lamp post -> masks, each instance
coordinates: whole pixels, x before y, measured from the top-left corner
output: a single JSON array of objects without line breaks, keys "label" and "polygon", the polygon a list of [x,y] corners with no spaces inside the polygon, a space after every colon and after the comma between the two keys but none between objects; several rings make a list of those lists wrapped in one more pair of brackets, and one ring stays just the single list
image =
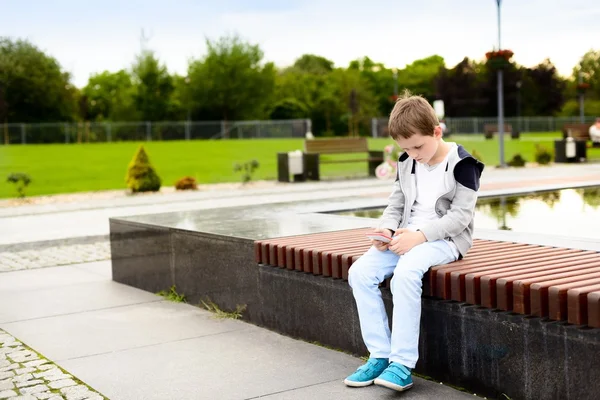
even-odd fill
[{"label": "lamp post", "polygon": [[190,141],[191,137],[191,104],[190,88],[189,86],[190,82],[190,78],[188,75],[185,79],[186,88],[187,118],[185,129],[185,139]]},{"label": "lamp post", "polygon": [[[579,89],[579,98],[580,118],[580,122],[582,125],[585,121],[584,120],[584,93],[583,89]],[[583,74],[581,70],[580,70],[578,74],[578,81],[579,85],[582,85],[583,81]]]},{"label": "lamp post", "polygon": [[396,100],[398,97],[398,84],[397,80],[398,72],[397,68],[393,67],[395,68],[392,68],[394,85],[394,99]]},{"label": "lamp post", "polygon": [[[499,136],[500,158],[500,162],[499,166],[502,168],[506,167],[504,156],[504,115],[503,82],[503,69],[498,67],[497,74],[497,96],[498,108],[497,106],[498,114],[498,132]],[[497,6],[498,32],[498,48],[499,52],[502,49],[501,44],[501,20],[500,16],[501,6],[501,0],[496,0]]]},{"label": "lamp post", "polygon": [[517,94],[517,108],[516,113],[517,117],[518,131],[521,132],[521,89],[522,83],[520,80],[516,82]]}]

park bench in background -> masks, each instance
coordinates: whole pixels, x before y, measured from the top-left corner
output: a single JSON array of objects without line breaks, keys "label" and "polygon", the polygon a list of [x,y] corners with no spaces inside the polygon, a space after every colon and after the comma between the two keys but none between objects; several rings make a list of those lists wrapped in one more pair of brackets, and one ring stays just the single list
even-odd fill
[{"label": "park bench in background", "polygon": [[569,124],[563,124],[562,130],[563,138],[571,137],[577,140],[585,140],[586,142],[590,140],[589,129],[592,124],[590,123],[573,123]]},{"label": "park bench in background", "polygon": [[[375,168],[384,161],[383,151],[369,151],[367,138],[360,137],[358,138],[343,138],[321,139],[307,139],[304,143],[304,151],[308,154],[319,154],[318,162],[310,164],[312,168],[316,169],[316,171],[309,172],[310,175],[320,177],[319,168],[319,164],[348,163],[356,163],[358,162],[367,163],[367,169],[369,176],[375,176]],[[362,158],[351,157],[343,158],[325,159],[320,156],[324,154],[329,155],[337,155],[364,154]]]},{"label": "park bench in background", "polygon": [[[486,139],[492,139],[494,134],[494,133],[498,133],[498,125],[496,124],[485,124],[484,127],[484,134]],[[511,134],[511,138],[516,139],[520,138],[520,134],[518,131],[514,131],[511,124],[504,124],[504,131],[505,133],[509,133]]]}]

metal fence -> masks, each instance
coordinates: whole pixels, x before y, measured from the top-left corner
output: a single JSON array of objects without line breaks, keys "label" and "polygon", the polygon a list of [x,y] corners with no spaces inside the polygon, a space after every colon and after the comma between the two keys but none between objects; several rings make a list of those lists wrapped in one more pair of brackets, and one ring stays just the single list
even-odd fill
[{"label": "metal fence", "polygon": [[[504,119],[505,124],[511,125],[514,131],[523,132],[544,132],[561,131],[563,125],[570,123],[580,123],[580,117],[512,117]],[[453,134],[483,134],[484,130],[484,125],[491,124],[497,124],[498,119],[493,117],[474,117],[470,118],[445,118],[444,120],[449,131]],[[388,137],[388,118],[373,118],[371,130],[373,137]],[[596,117],[588,115],[585,119],[585,123],[593,124]]]},{"label": "metal fence", "polygon": [[78,143],[133,141],[144,141],[234,139],[278,138],[303,138],[311,129],[311,121],[307,119],[292,120],[232,121],[175,121],[147,122],[90,122],[68,123],[41,123],[37,124],[15,123],[1,124],[0,144]]}]

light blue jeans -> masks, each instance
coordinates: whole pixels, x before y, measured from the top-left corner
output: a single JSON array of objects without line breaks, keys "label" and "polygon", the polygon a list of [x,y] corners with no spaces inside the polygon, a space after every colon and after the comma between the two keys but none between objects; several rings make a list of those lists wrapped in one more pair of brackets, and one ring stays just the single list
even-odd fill
[{"label": "light blue jeans", "polygon": [[[387,358],[391,361],[400,363],[409,368],[414,368],[418,359],[418,349],[421,311],[422,277],[432,266],[450,263],[456,260],[450,245],[442,240],[426,242],[415,247],[401,257],[389,250],[383,252],[372,247],[351,266],[348,278],[357,306],[363,340],[372,358]],[[393,275],[390,286],[393,298],[392,331],[390,328],[379,285],[382,281]]]}]

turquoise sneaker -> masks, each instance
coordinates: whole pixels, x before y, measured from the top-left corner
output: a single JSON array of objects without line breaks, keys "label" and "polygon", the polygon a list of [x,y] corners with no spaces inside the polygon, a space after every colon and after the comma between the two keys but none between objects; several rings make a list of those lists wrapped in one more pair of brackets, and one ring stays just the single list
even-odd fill
[{"label": "turquoise sneaker", "polygon": [[379,377],[376,378],[374,382],[377,385],[386,387],[398,391],[404,391],[411,388],[413,385],[411,374],[411,370],[403,365],[398,363],[392,362]]},{"label": "turquoise sneaker", "polygon": [[358,368],[356,372],[346,378],[344,382],[347,386],[354,387],[363,387],[371,385],[378,376],[388,367],[389,363],[388,359],[382,358],[369,358],[366,363]]}]

